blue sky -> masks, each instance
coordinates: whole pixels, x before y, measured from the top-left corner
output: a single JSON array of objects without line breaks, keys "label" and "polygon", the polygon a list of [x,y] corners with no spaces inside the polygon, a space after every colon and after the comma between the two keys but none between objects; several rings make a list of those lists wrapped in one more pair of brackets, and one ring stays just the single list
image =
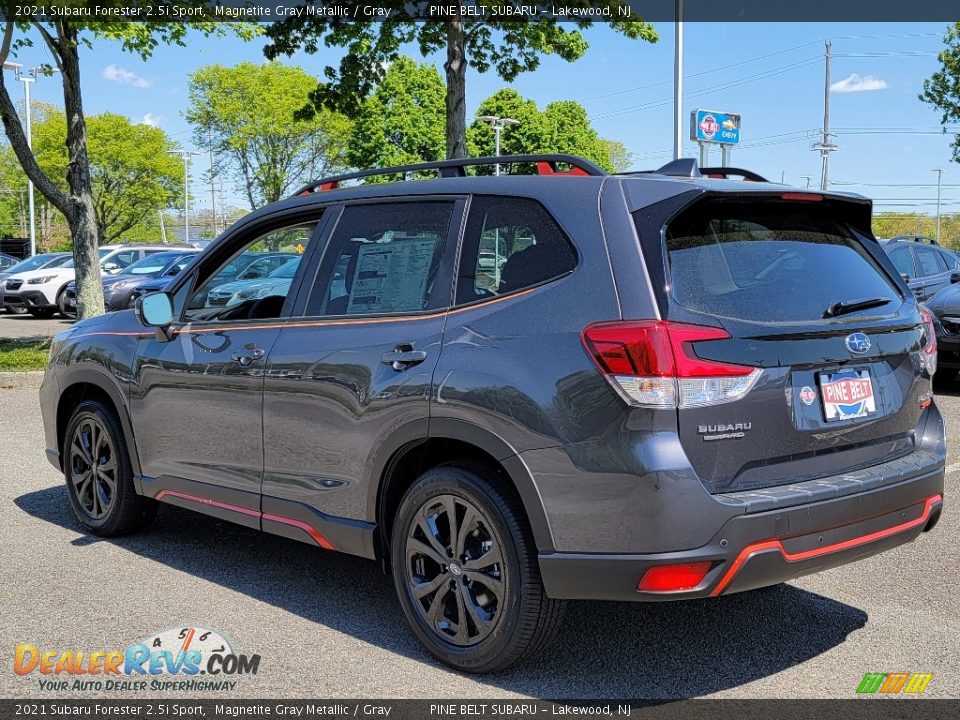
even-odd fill
[{"label": "blue sky", "polygon": [[[685,132],[693,108],[738,112],[743,116],[743,147],[733,150],[732,163],[777,180],[804,186],[804,174],[819,182],[820,156],[809,149],[823,123],[824,38],[833,38],[833,80],[854,91],[832,93],[831,122],[841,149],[830,158],[833,189],[855,190],[875,199],[878,210],[935,212],[935,167],[944,167],[944,211],[960,211],[960,166],[950,163],[950,136],[941,134],[936,111],[916,98],[923,82],[937,67],[936,54],[942,46],[944,23],[774,24],[685,24]],[[586,32],[591,46],[583,59],[572,64],[547,56],[538,71],[520,76],[512,86],[541,105],[554,100],[573,99],[583,103],[602,136],[622,140],[636,156],[636,169],[654,168],[671,158],[674,28],[669,22],[656,25],[662,39],[654,45],[625,39],[602,24]],[[196,34],[185,48],[161,48],[147,63],[123,52],[116,44],[100,43],[83,53],[83,91],[87,113],[110,111],[157,123],[175,139],[190,148],[190,131],[183,117],[187,99],[187,74],[207,63],[232,64],[243,60],[262,61],[262,41],[246,43],[234,38],[208,39]],[[484,98],[505,85],[497,76],[470,72],[467,89],[468,113]],[[324,49],[314,56],[301,55],[285,60],[319,76],[324,66],[338,63],[341,49]],[[36,99],[63,104],[58,79],[41,78],[33,90]],[[198,177],[207,167],[205,156],[196,159],[193,191],[200,205],[209,205],[209,196]],[[18,59],[29,66],[48,60],[41,45],[23,51]],[[241,196],[230,186],[224,188],[229,202],[242,206]],[[686,140],[685,155],[696,156],[696,145]],[[719,164],[719,150],[711,157]]]}]

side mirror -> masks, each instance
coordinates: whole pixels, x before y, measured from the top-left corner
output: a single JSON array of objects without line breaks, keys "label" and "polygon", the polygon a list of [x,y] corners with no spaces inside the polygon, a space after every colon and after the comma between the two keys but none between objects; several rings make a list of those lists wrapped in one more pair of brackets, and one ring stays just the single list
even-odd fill
[{"label": "side mirror", "polygon": [[171,297],[163,292],[156,292],[142,296],[135,301],[135,314],[140,323],[148,327],[156,328],[157,340],[166,341],[170,339],[166,331],[173,319],[173,307]]},{"label": "side mirror", "polygon": [[120,269],[116,263],[109,262],[103,265],[103,269],[108,273],[112,273]]},{"label": "side mirror", "polygon": [[906,282],[909,282],[911,278],[910,279],[910,275],[906,273],[902,273],[901,275],[902,279]]},{"label": "side mirror", "polygon": [[951,274],[950,279],[950,283],[953,284],[960,282],[960,272],[955,272]]}]

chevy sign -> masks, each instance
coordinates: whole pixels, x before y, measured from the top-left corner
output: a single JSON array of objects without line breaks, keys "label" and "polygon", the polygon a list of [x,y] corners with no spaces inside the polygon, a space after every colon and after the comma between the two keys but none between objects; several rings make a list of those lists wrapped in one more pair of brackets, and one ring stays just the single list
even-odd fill
[{"label": "chevy sign", "polygon": [[707,110],[694,110],[691,114],[691,140],[701,143],[713,143],[727,145],[736,145],[740,143],[741,115]]}]

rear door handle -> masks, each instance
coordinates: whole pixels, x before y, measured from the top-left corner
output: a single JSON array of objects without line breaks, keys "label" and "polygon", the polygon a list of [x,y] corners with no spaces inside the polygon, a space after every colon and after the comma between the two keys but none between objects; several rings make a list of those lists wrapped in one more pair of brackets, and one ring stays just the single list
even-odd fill
[{"label": "rear door handle", "polygon": [[238,351],[232,355],[232,360],[236,361],[243,367],[248,367],[256,360],[261,359],[265,354],[265,350],[256,346],[253,342],[245,345],[242,352]]},{"label": "rear door handle", "polygon": [[394,370],[400,371],[407,368],[422,362],[427,358],[427,353],[422,350],[414,350],[412,345],[408,344],[397,345],[394,350],[384,353],[381,358],[381,362],[392,366]]}]

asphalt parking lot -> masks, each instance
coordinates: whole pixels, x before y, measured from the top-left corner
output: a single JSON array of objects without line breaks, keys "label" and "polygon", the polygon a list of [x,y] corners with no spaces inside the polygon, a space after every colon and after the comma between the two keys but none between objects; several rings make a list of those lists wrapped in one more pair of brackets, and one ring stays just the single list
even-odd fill
[{"label": "asphalt parking lot", "polygon": [[960,517],[953,503],[960,480],[960,386],[947,386],[937,396],[951,434],[946,509],[936,530],[895,551],[769,590],[707,601],[665,604],[576,603],[571,606],[557,643],[542,657],[511,672],[486,678],[462,675],[442,667],[423,652],[404,623],[390,584],[374,563],[326,552],[169,506],[163,507],[154,525],[142,535],[113,541],[84,535],[71,515],[60,475],[45,461],[36,391],[0,390],[0,555],[4,578],[0,588],[0,697],[135,697],[129,692],[40,691],[36,675],[19,678],[12,671],[14,645],[29,641],[41,648],[65,650],[120,649],[160,629],[198,624],[222,631],[242,653],[262,655],[258,674],[238,679],[232,698],[496,698],[525,695],[544,698],[809,697],[851,698],[865,672],[921,671],[934,673],[926,696],[960,698],[960,601],[956,592]]},{"label": "asphalt parking lot", "polygon": [[7,338],[26,338],[52,336],[71,325],[75,320],[62,318],[59,314],[49,319],[38,319],[27,313],[14,314],[3,312],[0,315],[0,337]]}]

